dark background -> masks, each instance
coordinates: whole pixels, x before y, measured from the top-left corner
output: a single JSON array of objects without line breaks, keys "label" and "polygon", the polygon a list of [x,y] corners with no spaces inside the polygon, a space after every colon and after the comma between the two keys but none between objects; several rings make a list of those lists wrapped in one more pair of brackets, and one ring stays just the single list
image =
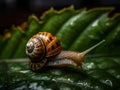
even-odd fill
[{"label": "dark background", "polygon": [[71,5],[74,5],[76,9],[83,8],[83,7],[87,7],[88,9],[96,7],[111,7],[111,6],[116,8],[114,12],[112,13],[116,12],[120,12],[120,0],[0,0],[0,33],[2,34],[4,30],[10,28],[13,24],[18,25],[27,20],[29,18],[27,17],[31,15],[32,14],[36,14],[34,15],[40,16],[41,14],[42,13],[47,10],[51,7],[53,7],[58,10]]}]

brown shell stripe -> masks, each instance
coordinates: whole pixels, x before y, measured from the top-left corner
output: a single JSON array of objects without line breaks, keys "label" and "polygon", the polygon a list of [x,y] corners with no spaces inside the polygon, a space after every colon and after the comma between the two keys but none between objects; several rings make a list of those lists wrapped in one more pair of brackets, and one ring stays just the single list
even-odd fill
[{"label": "brown shell stripe", "polygon": [[41,37],[46,45],[47,46],[52,40],[53,38],[54,40],[54,36],[49,33],[44,32],[42,35],[42,37]]},{"label": "brown shell stripe", "polygon": [[43,32],[38,33],[42,36],[41,37],[43,40],[46,46],[46,50],[47,54],[46,57],[48,57],[53,56],[57,54],[61,51],[61,47],[59,42],[55,36],[54,37],[51,33]]},{"label": "brown shell stripe", "polygon": [[29,64],[30,68],[34,71],[41,69],[44,65],[45,63],[40,62],[38,63],[34,63],[30,61],[32,60],[29,60]]},{"label": "brown shell stripe", "polygon": [[[39,51],[39,57],[40,55],[42,60],[46,55],[46,48],[44,42],[41,38],[38,38],[38,39],[41,43],[42,44],[37,47],[38,51]],[[41,50],[40,48],[41,47]],[[39,48],[40,49],[38,49],[38,48]],[[37,53],[37,50],[36,51]]]},{"label": "brown shell stripe", "polygon": [[[31,38],[30,41],[35,40],[33,41],[34,43],[34,49],[32,53],[31,51],[31,54],[27,57],[30,57],[32,61],[32,62],[36,62],[36,60],[34,59],[39,59],[40,60],[44,58],[46,54],[46,51],[45,46],[43,40],[36,36],[33,37],[35,38]],[[40,58],[40,56],[41,56],[41,57]],[[37,61],[38,61],[39,60],[37,60]]]},{"label": "brown shell stripe", "polygon": [[47,53],[46,57],[57,55],[59,52],[60,54],[61,49],[62,49],[60,44],[58,42],[57,38],[55,36],[53,40],[52,38],[52,40],[47,47]]}]

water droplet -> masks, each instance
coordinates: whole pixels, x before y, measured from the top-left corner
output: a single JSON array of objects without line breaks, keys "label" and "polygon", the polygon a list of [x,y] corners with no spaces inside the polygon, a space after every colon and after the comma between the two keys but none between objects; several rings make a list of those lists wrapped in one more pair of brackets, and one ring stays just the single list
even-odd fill
[{"label": "water droplet", "polygon": [[106,25],[107,26],[109,26],[111,24],[107,22]]},{"label": "water droplet", "polygon": [[93,22],[92,27],[93,25],[93,27],[98,25],[99,20],[95,20],[97,21]]},{"label": "water droplet", "polygon": [[42,86],[38,86],[37,90],[45,90]]},{"label": "water droplet", "polygon": [[112,86],[112,82],[109,80],[105,80],[105,83],[111,86]]},{"label": "water droplet", "polygon": [[29,87],[30,88],[34,90],[38,89],[37,88],[37,83],[31,83]]},{"label": "water droplet", "polygon": [[24,73],[24,74],[29,72],[29,70],[23,70],[18,72],[23,73]]},{"label": "water droplet", "polygon": [[89,69],[91,69],[95,68],[95,67],[94,63],[86,63],[86,67]]}]

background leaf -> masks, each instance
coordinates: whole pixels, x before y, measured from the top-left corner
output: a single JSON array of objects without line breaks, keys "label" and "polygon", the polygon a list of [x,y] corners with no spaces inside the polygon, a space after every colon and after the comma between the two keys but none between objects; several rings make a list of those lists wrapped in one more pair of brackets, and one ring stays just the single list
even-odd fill
[{"label": "background leaf", "polygon": [[[120,84],[120,72],[119,68],[120,64],[120,52],[119,54],[120,48],[120,15],[118,14],[115,15],[111,17],[109,17],[109,13],[114,10],[112,9],[114,8],[95,8],[90,10],[82,9],[78,10],[74,10],[74,6],[72,6],[59,11],[57,11],[52,8],[44,13],[40,18],[36,17],[35,15],[31,15],[28,19],[26,28],[24,29],[20,26],[16,27],[12,27],[10,33],[9,31],[10,37],[6,39],[6,36],[0,36],[0,89],[13,89],[17,90],[22,89],[32,90],[37,89],[43,89],[64,90],[68,89],[73,90],[107,90],[105,89],[113,90],[120,89],[119,82]],[[15,59],[18,58],[27,58],[25,51],[25,46],[29,38],[41,31],[46,31],[51,33],[57,36],[60,41],[62,46],[64,50],[68,50],[83,51],[99,42],[100,41],[104,39],[106,40],[105,43],[104,43],[89,53],[85,58],[85,63],[84,63],[87,68],[88,69],[85,69],[80,67],[76,67],[70,66],[63,68],[44,68],[40,72],[36,73],[29,70],[28,63],[28,59]]]}]

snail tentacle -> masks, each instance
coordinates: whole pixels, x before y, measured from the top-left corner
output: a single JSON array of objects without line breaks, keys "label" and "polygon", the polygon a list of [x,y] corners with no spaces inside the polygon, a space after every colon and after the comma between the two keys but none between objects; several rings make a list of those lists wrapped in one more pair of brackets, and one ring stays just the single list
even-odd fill
[{"label": "snail tentacle", "polygon": [[[66,66],[70,64],[74,66],[74,65],[77,66],[82,66],[84,61],[84,56],[89,52],[104,42],[106,40],[103,40],[101,41],[88,49],[82,52],[68,51],[60,51],[62,52],[53,58],[57,60],[54,60],[54,63],[53,61],[51,62],[50,60],[49,64],[51,64],[51,67],[53,63],[53,66],[58,66],[56,65],[61,66],[65,66],[66,64]],[[64,60],[66,61],[63,61]]]}]

